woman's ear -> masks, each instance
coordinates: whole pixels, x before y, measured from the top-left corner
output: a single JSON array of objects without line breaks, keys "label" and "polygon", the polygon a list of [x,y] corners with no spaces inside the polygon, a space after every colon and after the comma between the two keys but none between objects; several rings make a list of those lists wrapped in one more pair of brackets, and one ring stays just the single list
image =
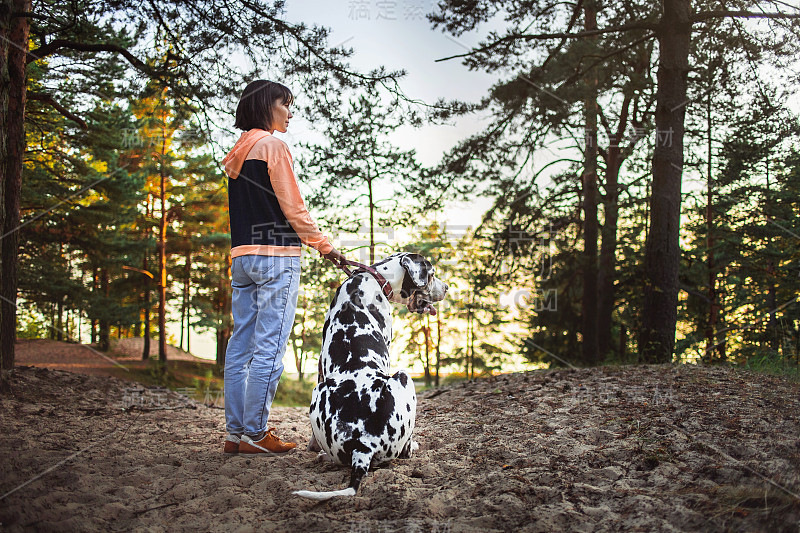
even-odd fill
[{"label": "woman's ear", "polygon": [[416,286],[419,288],[427,287],[432,269],[432,264],[422,256],[418,254],[409,253],[401,258],[401,265],[406,271],[408,275]]}]

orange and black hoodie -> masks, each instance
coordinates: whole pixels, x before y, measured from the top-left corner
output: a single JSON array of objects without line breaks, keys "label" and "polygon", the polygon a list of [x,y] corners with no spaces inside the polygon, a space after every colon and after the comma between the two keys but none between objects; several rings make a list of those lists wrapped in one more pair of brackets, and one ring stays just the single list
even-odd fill
[{"label": "orange and black hoodie", "polygon": [[301,243],[311,246],[324,255],[334,248],[320,231],[308,211],[301,196],[292,166],[292,159],[288,148],[284,142],[262,129],[252,129],[243,133],[233,148],[222,161],[228,174],[229,208],[232,247],[231,256],[249,255],[300,256]]}]

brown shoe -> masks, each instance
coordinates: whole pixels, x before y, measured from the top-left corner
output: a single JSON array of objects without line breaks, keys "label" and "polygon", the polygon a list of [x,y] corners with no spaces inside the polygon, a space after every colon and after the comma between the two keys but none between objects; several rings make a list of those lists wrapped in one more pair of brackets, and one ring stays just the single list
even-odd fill
[{"label": "brown shoe", "polygon": [[224,443],[223,454],[238,454],[239,452],[240,438],[234,435],[228,434]]},{"label": "brown shoe", "polygon": [[297,444],[293,442],[283,442],[273,433],[276,428],[270,428],[264,436],[258,441],[254,441],[246,435],[243,435],[239,443],[238,452],[242,454],[255,454],[264,453],[268,455],[281,455],[287,453],[295,448]]}]

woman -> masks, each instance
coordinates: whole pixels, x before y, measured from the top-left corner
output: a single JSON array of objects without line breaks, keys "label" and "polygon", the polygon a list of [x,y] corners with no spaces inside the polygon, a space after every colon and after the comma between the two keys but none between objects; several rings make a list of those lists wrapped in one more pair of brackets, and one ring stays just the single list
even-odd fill
[{"label": "woman", "polygon": [[292,114],[289,108],[294,99],[291,91],[280,83],[258,80],[247,85],[237,107],[235,127],[244,131],[232,150],[223,160],[228,177],[229,207],[232,246],[231,257],[233,331],[226,352],[224,380],[227,437],[224,446],[224,453],[283,454],[296,447],[296,443],[282,441],[267,424],[271,405],[283,370],[282,359],[294,320],[299,286],[301,243],[313,247],[328,259],[337,263],[345,258],[320,231],[308,212],[299,191],[287,145],[272,135],[274,131],[286,133]]}]

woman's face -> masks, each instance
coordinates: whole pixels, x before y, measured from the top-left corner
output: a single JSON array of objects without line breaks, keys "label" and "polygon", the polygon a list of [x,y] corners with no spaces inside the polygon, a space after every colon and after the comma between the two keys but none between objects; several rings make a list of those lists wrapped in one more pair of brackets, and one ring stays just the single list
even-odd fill
[{"label": "woman's face", "polygon": [[276,100],[272,108],[272,121],[271,130],[284,133],[288,130],[289,120],[293,116],[289,108],[289,104],[281,100]]}]

